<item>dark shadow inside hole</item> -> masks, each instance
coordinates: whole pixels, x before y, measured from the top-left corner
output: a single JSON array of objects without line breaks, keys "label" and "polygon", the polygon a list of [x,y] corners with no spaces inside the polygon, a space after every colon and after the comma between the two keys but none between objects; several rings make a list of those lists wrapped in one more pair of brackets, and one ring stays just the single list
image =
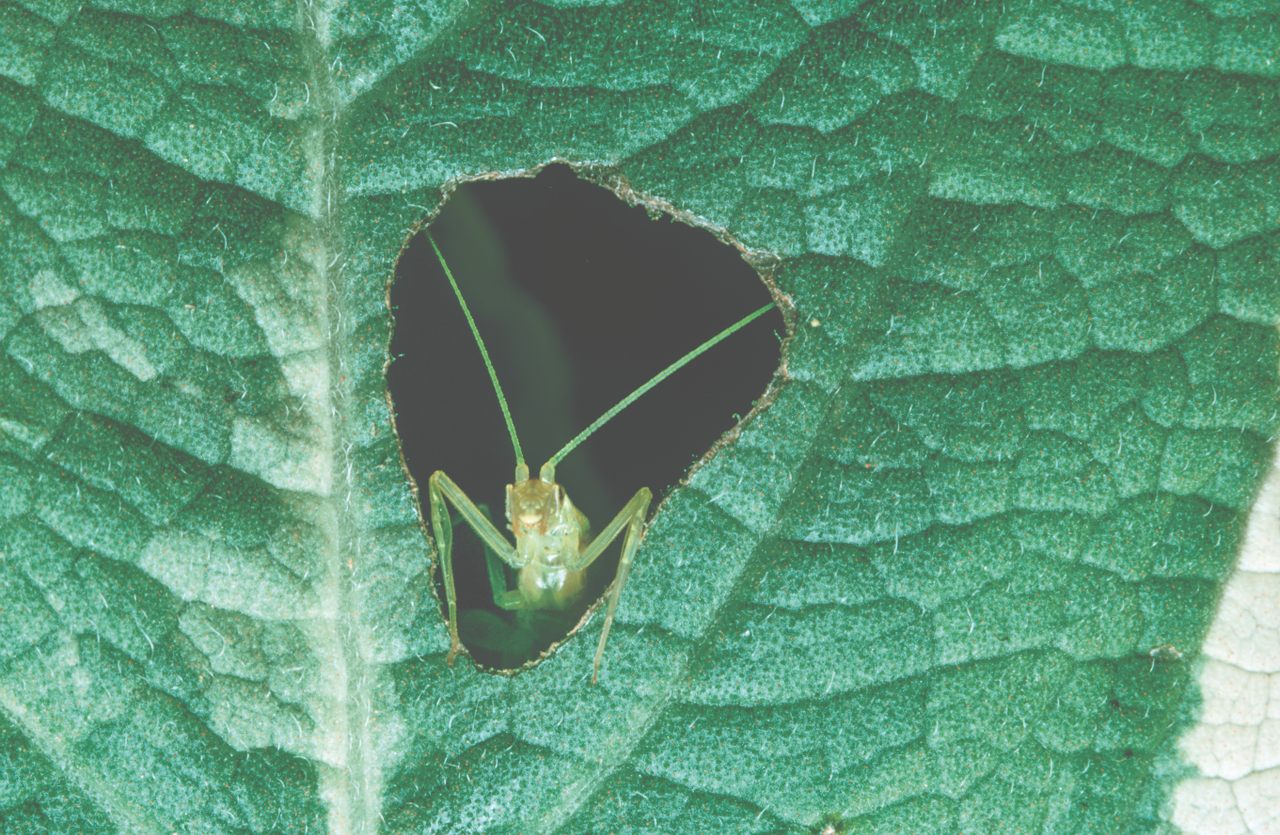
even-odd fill
[{"label": "dark shadow inside hole", "polygon": [[[502,383],[528,464],[533,472],[576,433],[679,356],[771,299],[763,283],[737,251],[707,232],[628,206],[607,190],[579,179],[568,167],[556,165],[531,178],[465,184],[454,193],[430,228],[468,301]],[[515,456],[481,358],[426,236],[417,235],[402,255],[391,292],[395,329],[388,380],[405,461],[419,487],[426,512],[428,477],[437,469],[445,471],[476,502],[486,506],[495,525],[510,537],[504,514],[505,485],[512,482]],[[783,318],[773,310],[656,387],[564,459],[555,477],[598,532],[642,485],[652,488],[657,502],[764,391],[779,363]],[[613,578],[620,550],[615,544],[592,568],[581,605],[557,618],[515,618],[494,606],[478,540],[460,520],[455,526],[454,565],[463,643],[480,664],[502,669],[516,668],[562,638]]]}]

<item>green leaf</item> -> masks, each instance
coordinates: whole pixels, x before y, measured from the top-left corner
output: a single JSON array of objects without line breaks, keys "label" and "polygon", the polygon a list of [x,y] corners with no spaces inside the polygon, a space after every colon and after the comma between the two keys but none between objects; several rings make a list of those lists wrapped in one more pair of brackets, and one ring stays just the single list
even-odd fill
[{"label": "green leaf", "polygon": [[[925,3],[775,2],[309,3],[0,1],[0,806],[5,831],[805,831],[1130,831],[1260,825],[1274,764],[1264,757],[1217,773],[1183,749],[1197,720],[1261,724],[1265,709],[1233,718],[1221,693],[1198,685],[1201,663],[1265,675],[1277,632],[1228,607],[1205,643],[1276,435],[1280,305],[1280,20],[1269,0]],[[779,256],[772,279],[794,306],[796,328],[768,405],[657,510],[624,596],[599,687],[588,684],[599,616],[535,669],[506,678],[443,662],[448,643],[429,574],[429,544],[400,458],[385,395],[386,286],[402,243],[459,179],[532,170],[556,158],[577,163],[626,194],[733,237],[751,252]],[[1197,766],[1209,801],[1180,793]],[[1265,584],[1273,566],[1244,563]]]}]

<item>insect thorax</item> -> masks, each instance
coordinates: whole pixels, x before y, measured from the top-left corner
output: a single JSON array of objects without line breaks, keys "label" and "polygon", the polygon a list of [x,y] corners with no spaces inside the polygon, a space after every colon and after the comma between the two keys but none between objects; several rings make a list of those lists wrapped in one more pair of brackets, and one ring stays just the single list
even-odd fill
[{"label": "insect thorax", "polygon": [[559,485],[534,479],[507,486],[508,520],[516,541],[517,560],[523,565],[519,572],[518,583],[523,600],[534,609],[562,609],[573,605],[582,591],[585,574],[584,570],[570,570],[567,566],[575,562],[585,544],[586,519],[576,508]]}]

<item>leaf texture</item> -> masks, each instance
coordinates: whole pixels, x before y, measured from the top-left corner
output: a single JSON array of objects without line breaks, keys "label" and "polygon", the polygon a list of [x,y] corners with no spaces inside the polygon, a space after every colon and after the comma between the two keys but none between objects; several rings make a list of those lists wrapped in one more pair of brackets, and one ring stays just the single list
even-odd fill
[{"label": "leaf texture", "polygon": [[[891,831],[1145,831],[1169,826],[1171,789],[1186,772],[1177,740],[1197,715],[1196,662],[1275,438],[1280,300],[1280,19],[1267,1],[866,3],[805,0],[496,3],[111,1],[94,4],[0,1],[0,782],[6,831],[664,832]],[[587,686],[599,617],[545,662],[511,679],[443,663],[447,640],[429,577],[429,547],[393,435],[383,380],[390,324],[384,293],[402,243],[459,179],[531,170],[556,159],[779,259],[772,279],[794,306],[796,329],[769,405],[669,498],[654,518],[624,596],[600,687]]]}]

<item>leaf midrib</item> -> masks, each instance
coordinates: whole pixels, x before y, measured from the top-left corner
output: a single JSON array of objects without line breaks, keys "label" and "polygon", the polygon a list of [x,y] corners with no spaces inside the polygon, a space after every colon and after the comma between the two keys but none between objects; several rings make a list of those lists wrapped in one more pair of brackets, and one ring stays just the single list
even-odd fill
[{"label": "leaf midrib", "polygon": [[325,741],[332,741],[337,762],[318,757],[318,790],[327,808],[330,833],[375,832],[380,815],[381,776],[372,743],[371,682],[374,673],[367,629],[362,622],[352,572],[358,568],[359,547],[349,533],[358,521],[349,509],[355,489],[350,445],[342,441],[350,424],[350,374],[345,373],[344,358],[349,331],[338,293],[342,280],[342,196],[336,150],[342,103],[332,71],[330,28],[333,17],[333,0],[317,4],[297,0],[297,22],[309,82],[318,103],[315,120],[305,140],[313,235],[307,256],[317,283],[312,292],[320,304],[319,319],[327,325],[327,402],[319,417],[324,423],[320,436],[327,441],[331,492],[326,498],[330,530],[325,534],[324,579],[318,590],[326,634],[313,647],[327,671],[320,680],[331,682],[331,689],[317,701],[320,712],[331,698],[333,722],[316,721],[317,751],[324,751]]}]

